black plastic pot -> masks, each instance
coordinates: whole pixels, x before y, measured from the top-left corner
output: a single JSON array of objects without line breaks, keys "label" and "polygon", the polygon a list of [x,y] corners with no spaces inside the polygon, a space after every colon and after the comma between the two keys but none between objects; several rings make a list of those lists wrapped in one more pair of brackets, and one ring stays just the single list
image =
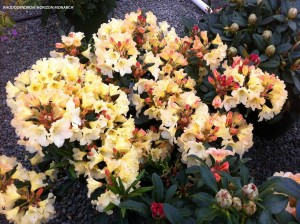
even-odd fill
[{"label": "black plastic pot", "polygon": [[89,40],[95,32],[96,34],[99,28],[102,23],[106,23],[108,21],[108,17],[107,15],[100,12],[95,12],[95,13],[91,15],[84,20],[79,16],[78,15],[68,14],[66,16],[71,24],[74,26],[74,31],[78,32],[82,32],[84,33],[87,40]]},{"label": "black plastic pot", "polygon": [[253,125],[253,134],[260,137],[269,138],[273,138],[277,137],[281,135],[291,127],[297,120],[297,116],[290,112],[283,112],[276,116],[272,119],[268,121],[264,121],[258,122],[258,113],[250,113],[246,119],[248,123],[252,123]]}]

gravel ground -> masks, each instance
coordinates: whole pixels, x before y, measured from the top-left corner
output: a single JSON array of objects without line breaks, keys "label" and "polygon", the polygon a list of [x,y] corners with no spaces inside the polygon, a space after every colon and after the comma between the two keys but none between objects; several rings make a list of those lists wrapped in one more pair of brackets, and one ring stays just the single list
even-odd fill
[{"label": "gravel ground", "polygon": [[[12,81],[15,76],[20,72],[30,68],[37,60],[44,57],[48,57],[50,50],[53,50],[54,44],[60,40],[59,34],[57,32],[57,20],[56,16],[51,16],[48,26],[43,28],[39,26],[40,22],[38,19],[19,23],[15,27],[19,35],[2,43],[0,41],[0,69],[1,73],[0,88],[0,128],[0,155],[16,156],[24,165],[28,167],[29,163],[26,159],[26,153],[23,148],[17,145],[17,138],[10,124],[12,117],[9,109],[6,105],[5,99],[6,95],[5,88],[7,81]],[[300,172],[300,122],[297,122],[279,137],[271,139],[256,137],[254,139],[254,145],[245,156],[253,159],[249,164],[250,172],[259,183],[277,171],[283,171]],[[123,18],[125,13],[135,11],[140,8],[146,11],[152,10],[160,22],[166,20],[175,28],[179,34],[183,34],[183,28],[181,25],[181,16],[187,16],[196,20],[200,18],[202,12],[192,3],[186,0],[164,0],[159,2],[156,0],[120,0],[113,16],[119,18]],[[92,218],[95,212],[90,203],[86,198],[87,190],[83,184],[77,183],[64,197],[61,202],[56,202],[57,217],[49,223],[53,224],[93,223]],[[0,224],[8,224],[3,216],[0,216]]]}]

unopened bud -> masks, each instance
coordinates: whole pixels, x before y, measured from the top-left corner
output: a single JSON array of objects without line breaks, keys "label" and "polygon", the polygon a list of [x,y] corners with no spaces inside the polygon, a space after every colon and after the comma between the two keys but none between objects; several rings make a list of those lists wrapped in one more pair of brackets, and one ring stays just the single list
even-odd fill
[{"label": "unopened bud", "polygon": [[228,50],[228,56],[233,57],[237,55],[237,49],[234,47],[230,47]]},{"label": "unopened bud", "polygon": [[217,202],[219,206],[223,208],[227,208],[231,207],[232,203],[232,197],[229,192],[225,189],[221,189],[216,195],[215,197]]},{"label": "unopened bud", "polygon": [[247,216],[251,216],[255,214],[256,210],[256,204],[252,201],[248,201],[244,203],[243,206],[243,211]]},{"label": "unopened bud", "polygon": [[271,39],[270,38],[272,37],[272,31],[268,30],[265,30],[262,35],[263,39],[267,41]]},{"label": "unopened bud", "polygon": [[235,196],[232,200],[232,207],[237,211],[241,211],[243,207],[242,206],[242,202],[240,198],[236,197]]},{"label": "unopened bud", "polygon": [[249,199],[249,200],[253,200],[257,198],[258,196],[258,190],[256,186],[257,185],[255,185],[252,183],[249,184],[244,186],[242,190],[243,193],[245,197]]},{"label": "unopened bud", "polygon": [[236,33],[239,29],[239,25],[236,23],[234,23],[230,26],[229,31],[232,33]]},{"label": "unopened bud", "polygon": [[296,18],[298,13],[297,8],[290,8],[288,12],[288,19],[292,19]]},{"label": "unopened bud", "polygon": [[251,13],[249,17],[248,18],[248,22],[250,25],[254,25],[257,21],[257,16],[256,15],[252,13],[252,15]]},{"label": "unopened bud", "polygon": [[267,56],[272,56],[275,52],[276,49],[274,45],[270,45],[266,48],[265,53]]}]

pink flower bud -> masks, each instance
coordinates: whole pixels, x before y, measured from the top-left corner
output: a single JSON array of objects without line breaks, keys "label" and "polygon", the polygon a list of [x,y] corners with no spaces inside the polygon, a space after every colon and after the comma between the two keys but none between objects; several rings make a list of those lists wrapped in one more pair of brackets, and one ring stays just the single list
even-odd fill
[{"label": "pink flower bud", "polygon": [[258,196],[258,190],[256,186],[257,185],[255,185],[252,183],[249,184],[244,186],[242,190],[243,193],[245,197],[246,197],[250,200],[253,200],[257,198]]},{"label": "pink flower bud", "polygon": [[223,189],[221,189],[216,195],[215,197],[218,205],[223,208],[227,208],[231,207],[232,203],[232,197],[228,191],[229,190]]}]

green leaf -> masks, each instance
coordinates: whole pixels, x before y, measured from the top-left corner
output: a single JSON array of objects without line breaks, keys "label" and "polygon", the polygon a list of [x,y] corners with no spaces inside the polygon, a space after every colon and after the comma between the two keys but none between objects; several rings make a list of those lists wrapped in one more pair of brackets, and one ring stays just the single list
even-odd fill
[{"label": "green leaf", "polygon": [[271,194],[264,198],[262,205],[263,204],[265,208],[267,208],[270,212],[272,214],[277,214],[284,210],[286,207],[288,203],[288,197],[284,196],[286,195],[278,194]]},{"label": "green leaf", "polygon": [[153,173],[152,177],[152,181],[154,186],[153,195],[154,200],[157,202],[162,202],[163,199],[164,187],[162,182],[160,176],[159,176],[155,173]]},{"label": "green leaf", "polygon": [[268,192],[273,191],[273,189],[277,184],[280,180],[279,178],[269,178],[268,180],[263,183],[263,184],[258,187],[259,197],[262,198],[266,195],[264,194],[270,193]]},{"label": "green leaf", "polygon": [[172,205],[168,203],[164,203],[163,205],[163,209],[166,216],[166,217],[171,224],[180,224],[184,223],[184,221],[178,209],[173,206]]},{"label": "green leaf", "polygon": [[119,182],[120,189],[123,195],[125,192],[125,188],[123,183],[120,177],[118,177],[118,184]]},{"label": "green leaf", "polygon": [[264,51],[266,47],[266,44],[262,36],[258,34],[254,33],[256,34],[253,34],[253,40],[255,45],[260,51]]},{"label": "green leaf", "polygon": [[190,166],[192,167],[188,167],[186,170],[186,174],[190,174],[199,173],[200,172],[199,167],[200,166]]},{"label": "green leaf", "polygon": [[200,193],[197,193],[190,196],[198,201],[201,201],[211,203],[215,202],[215,198],[211,195],[207,193],[203,192],[198,192]]},{"label": "green leaf", "polygon": [[298,199],[300,198],[300,184],[299,184],[293,180],[289,178],[287,178],[281,177],[281,181],[276,185],[275,190],[277,192],[287,194],[287,195],[292,197]]},{"label": "green leaf", "polygon": [[197,217],[197,223],[202,223],[204,221],[210,221],[214,219],[215,217],[219,215],[219,213],[218,209],[213,208],[209,207],[203,207],[205,208],[201,208],[198,210]]},{"label": "green leaf", "polygon": [[184,17],[182,17],[181,20],[181,22],[188,31],[191,31],[193,27],[196,23],[196,21],[192,19]]},{"label": "green leaf", "polygon": [[221,172],[221,176],[224,177],[226,177],[228,181],[232,183],[238,190],[242,188],[242,186],[241,181],[239,177],[233,177],[229,174],[225,172]]},{"label": "green leaf", "polygon": [[68,176],[70,176],[70,178],[74,180],[77,179],[77,175],[76,174],[74,165],[70,165],[67,171],[68,172]]},{"label": "green leaf", "polygon": [[227,224],[239,224],[238,220],[234,215],[229,213],[227,216]]},{"label": "green leaf", "polygon": [[145,172],[145,170],[142,170],[138,176],[137,176],[135,181],[126,189],[125,194],[128,194],[131,188],[135,187],[140,180],[143,176]]},{"label": "green leaf", "polygon": [[299,223],[300,221],[300,200],[298,199],[296,206],[296,218]]},{"label": "green leaf", "polygon": [[276,48],[277,53],[280,54],[284,53],[288,51],[292,48],[292,45],[289,43],[285,43],[281,45]]},{"label": "green leaf", "polygon": [[297,89],[300,90],[300,78],[298,74],[297,76],[295,72],[293,75],[292,73],[292,78]]},{"label": "green leaf", "polygon": [[145,187],[141,187],[136,189],[129,194],[134,193],[143,193],[153,190],[154,187],[152,186],[149,186]]},{"label": "green leaf", "polygon": [[105,213],[110,210],[111,210],[116,207],[116,205],[112,203],[111,203],[105,207],[103,211],[103,213]]},{"label": "green leaf", "polygon": [[107,188],[115,194],[121,194],[120,190],[115,186],[107,185]]},{"label": "green leaf", "polygon": [[290,214],[292,213],[290,213],[285,210],[283,210],[283,211],[275,215],[279,223],[282,224],[288,223],[294,220],[294,217]]},{"label": "green leaf", "polygon": [[249,172],[246,166],[245,167],[244,165],[240,167],[241,182],[243,186],[249,183]]},{"label": "green leaf", "polygon": [[198,168],[200,169],[201,176],[205,184],[206,185],[216,193],[218,192],[218,188],[217,183],[214,176],[210,170],[207,166],[202,165]]},{"label": "green leaf", "polygon": [[274,60],[275,59],[271,59],[268,61],[260,64],[259,67],[264,69],[271,68],[276,68],[280,65],[280,61]]},{"label": "green leaf", "polygon": [[203,96],[203,101],[208,102],[212,102],[216,94],[215,91],[211,91],[207,93]]},{"label": "green leaf", "polygon": [[135,211],[136,212],[145,217],[149,214],[149,210],[148,206],[147,206],[144,204],[143,203],[131,200],[126,200],[128,201],[121,202],[119,206],[121,208],[123,208]]},{"label": "green leaf", "polygon": [[289,20],[288,22],[288,26],[294,31],[298,30],[297,29],[297,25],[295,21]]},{"label": "green leaf", "polygon": [[281,22],[285,22],[286,18],[284,15],[274,15],[273,18],[278,21]]},{"label": "green leaf", "polygon": [[64,167],[69,164],[69,161],[68,160],[64,160],[64,161],[53,164],[55,165],[50,166],[49,170],[50,169],[59,168],[61,167]]},{"label": "green leaf", "polygon": [[167,189],[166,193],[164,202],[165,201],[166,202],[170,202],[173,197],[175,194],[177,190],[177,185],[175,184],[171,186]]},{"label": "green leaf", "polygon": [[267,210],[263,210],[259,217],[258,224],[273,224],[272,220],[272,216],[271,215]]}]

